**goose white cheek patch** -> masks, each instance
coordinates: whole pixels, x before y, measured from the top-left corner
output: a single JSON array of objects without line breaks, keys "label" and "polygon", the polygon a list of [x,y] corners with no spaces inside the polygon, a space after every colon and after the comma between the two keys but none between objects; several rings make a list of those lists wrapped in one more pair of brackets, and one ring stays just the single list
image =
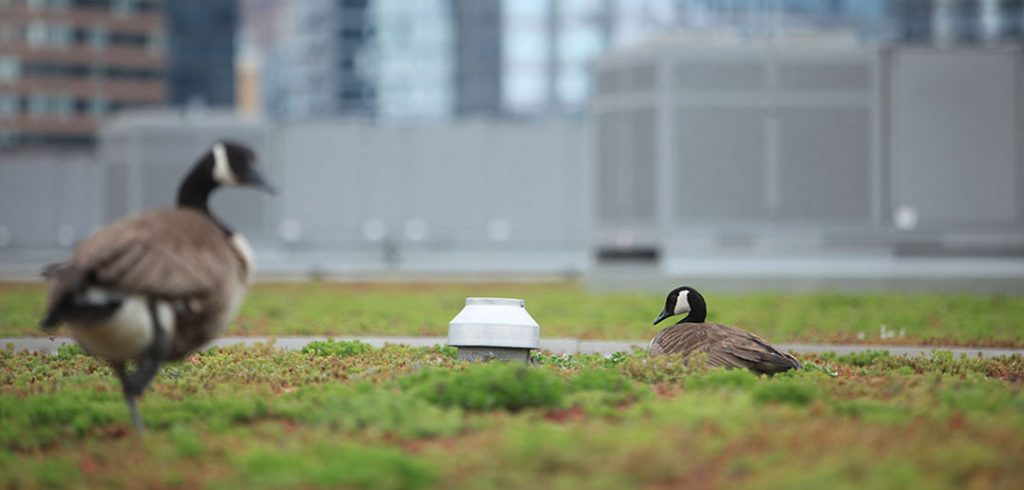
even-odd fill
[{"label": "goose white cheek patch", "polygon": [[678,296],[675,307],[674,314],[678,315],[684,313],[689,312],[691,308],[688,301],[688,295],[689,291],[681,291]]},{"label": "goose white cheek patch", "polygon": [[230,166],[225,148],[222,143],[218,143],[213,146],[212,151],[214,158],[213,179],[221,184],[228,185],[236,184],[237,180]]}]

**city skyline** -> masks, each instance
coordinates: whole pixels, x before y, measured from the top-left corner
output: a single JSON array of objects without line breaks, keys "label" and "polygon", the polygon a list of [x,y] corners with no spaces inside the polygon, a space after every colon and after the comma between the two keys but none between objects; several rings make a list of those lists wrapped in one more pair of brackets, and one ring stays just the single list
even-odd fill
[{"label": "city skyline", "polygon": [[0,26],[0,145],[92,144],[97,125],[108,115],[124,109],[155,106],[196,107],[233,107],[244,114],[281,120],[360,118],[384,122],[441,123],[463,118],[519,120],[581,118],[587,110],[592,91],[591,66],[595,59],[613,51],[683,29],[698,36],[727,36],[744,44],[804,32],[829,33],[862,44],[1020,44],[1024,32],[1024,2],[1017,0],[909,0],[905,1],[797,0],[754,2],[735,0],[520,0],[425,0],[411,3],[397,0],[178,0],[2,0]]}]

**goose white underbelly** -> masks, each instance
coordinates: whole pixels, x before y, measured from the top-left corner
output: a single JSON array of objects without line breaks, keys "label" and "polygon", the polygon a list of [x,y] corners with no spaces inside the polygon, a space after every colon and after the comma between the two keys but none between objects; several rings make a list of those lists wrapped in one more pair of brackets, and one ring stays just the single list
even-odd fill
[{"label": "goose white underbelly", "polygon": [[[114,361],[122,361],[138,358],[152,343],[154,336],[154,329],[146,298],[140,295],[130,295],[123,298],[121,306],[107,319],[99,323],[80,325],[71,325],[72,337],[90,354]],[[165,335],[172,338],[175,330],[175,317],[173,307],[165,301],[159,301],[156,306],[157,314]]]},{"label": "goose white underbelly", "polygon": [[241,283],[230,289],[230,294],[226,306],[221,313],[215,320],[215,326],[212,333],[212,337],[219,336],[230,322],[235,318],[246,294],[247,287]]}]

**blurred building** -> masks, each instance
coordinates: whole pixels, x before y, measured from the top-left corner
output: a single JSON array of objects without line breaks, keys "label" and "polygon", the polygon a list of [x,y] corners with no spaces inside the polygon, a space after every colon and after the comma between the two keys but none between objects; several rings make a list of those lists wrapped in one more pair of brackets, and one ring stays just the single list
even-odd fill
[{"label": "blurred building", "polygon": [[750,44],[737,39],[732,43],[675,35],[607,56],[596,66],[597,91],[594,102],[595,208],[594,244],[600,256],[658,259],[664,271],[692,272],[700,256],[822,258],[815,273],[862,274],[864,263],[828,259],[838,257],[1024,255],[1024,180],[1024,154],[1020,152],[1024,123],[1024,49],[1020,46],[933,47],[863,45],[844,36]]},{"label": "blurred building", "polygon": [[579,114],[585,109],[590,90],[589,66],[592,61],[612,48],[632,44],[676,26],[676,11],[672,0],[618,1],[571,1],[542,0],[522,2],[503,1],[501,40],[503,47],[502,72],[502,110],[509,115],[524,117],[538,117]]},{"label": "blurred building", "polygon": [[267,67],[267,72],[277,72],[278,79],[268,84],[268,112],[280,118],[296,120],[344,116],[369,116],[376,112],[376,94],[361,56],[370,46],[369,41],[372,34],[370,0],[308,0],[288,4],[281,19],[281,41],[272,51]]},{"label": "blurred building", "polygon": [[166,76],[169,93],[169,100],[173,105],[200,104],[210,106],[233,106],[235,102],[235,39],[239,21],[238,0],[174,0],[166,3],[167,37],[167,71]]},{"label": "blurred building", "polygon": [[888,12],[893,20],[894,29],[893,38],[898,41],[912,43],[926,43],[949,44],[1021,42],[1024,38],[1024,0],[904,0],[900,2],[889,2]]},{"label": "blurred building", "polygon": [[764,1],[738,0],[682,0],[677,3],[681,27],[692,29],[708,28],[713,29],[729,28],[741,37],[748,39],[779,36],[793,30],[818,29],[850,29],[865,39],[876,39],[883,34],[886,26],[885,9],[886,0],[786,0]]},{"label": "blurred building", "polygon": [[729,28],[746,39],[784,36],[797,30],[814,29],[850,29],[864,42],[873,43],[881,42],[945,44],[1020,42],[1024,28],[1023,0],[788,0],[764,1],[742,0],[680,0],[677,5],[680,26],[691,29],[709,28],[714,29]]},{"label": "blurred building", "polygon": [[454,109],[456,88],[454,81],[453,58],[457,52],[453,32],[450,0],[375,0],[372,4],[373,36],[367,49],[368,69],[375,88],[378,117],[387,120],[439,120],[448,118]]},{"label": "blurred building", "polygon": [[588,63],[611,48],[634,42],[675,26],[674,0],[623,1],[619,0],[427,0],[412,2],[393,0],[312,0],[290,4],[285,40],[271,57],[275,61],[266,69],[284,71],[286,80],[269,88],[268,102],[273,115],[286,119],[358,115],[373,116],[381,120],[442,120],[454,116],[536,118],[581,114],[589,93]]},{"label": "blurred building", "polygon": [[500,36],[496,35],[502,28],[501,0],[452,0],[452,18],[454,34],[454,79],[455,83],[454,114],[461,117],[492,116],[501,113],[502,79],[501,75],[502,57],[502,45]]},{"label": "blurred building", "polygon": [[239,12],[240,22],[236,52],[236,107],[241,114],[262,115],[266,112],[281,112],[272,108],[279,102],[283,87],[284,75],[274,68],[281,54],[275,49],[288,34],[286,19],[295,0],[239,0]]},{"label": "blurred building", "polygon": [[249,47],[241,52],[238,56],[235,68],[235,107],[239,113],[248,116],[258,116],[262,114],[264,104],[262,97],[263,92],[262,83],[262,72],[263,62],[262,57],[258,50]]},{"label": "blurred building", "polygon": [[113,111],[127,107],[161,104],[165,99],[165,57],[164,0],[54,0],[48,1],[0,0],[0,147],[15,144],[77,144],[93,142],[97,128],[97,119]]},{"label": "blurred building", "polygon": [[282,118],[297,119],[324,117],[335,113],[337,102],[333,94],[338,70],[336,66],[343,64],[345,60],[334,62],[336,56],[334,39],[327,15],[330,11],[330,0],[309,0],[287,4],[280,14],[278,28],[280,32],[277,42],[269,52],[265,70],[267,77],[264,87],[268,113]]}]

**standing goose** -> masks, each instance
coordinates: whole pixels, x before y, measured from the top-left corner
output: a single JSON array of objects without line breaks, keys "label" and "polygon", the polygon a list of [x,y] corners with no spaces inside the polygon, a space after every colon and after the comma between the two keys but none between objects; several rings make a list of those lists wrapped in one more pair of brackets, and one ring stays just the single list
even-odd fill
[{"label": "standing goose", "polygon": [[707,312],[705,300],[699,292],[687,285],[673,290],[667,296],[664,310],[654,322],[655,326],[666,318],[684,313],[690,313],[674,326],[663,329],[652,339],[649,349],[649,356],[669,354],[682,354],[685,358],[694,352],[704,352],[707,356],[707,365],[731,368],[745,368],[757,373],[770,374],[801,368],[801,364],[791,355],[781,352],[754,334],[726,325],[705,322]]},{"label": "standing goose", "polygon": [[[140,432],[145,429],[136,405],[136,398],[141,395],[163,362],[179,360],[218,335],[235,315],[246,291],[252,267],[252,253],[247,241],[212,215],[208,207],[209,195],[221,185],[248,186],[274,193],[254,167],[255,153],[242,145],[218,141],[198,161],[179,186],[176,208],[156,210],[115,221],[78,244],[68,260],[47,267],[43,274],[51,284],[41,328],[49,331],[66,322],[74,339],[89,353],[108,362],[121,382],[134,425]],[[131,373],[125,368],[128,361],[136,363]]]}]

